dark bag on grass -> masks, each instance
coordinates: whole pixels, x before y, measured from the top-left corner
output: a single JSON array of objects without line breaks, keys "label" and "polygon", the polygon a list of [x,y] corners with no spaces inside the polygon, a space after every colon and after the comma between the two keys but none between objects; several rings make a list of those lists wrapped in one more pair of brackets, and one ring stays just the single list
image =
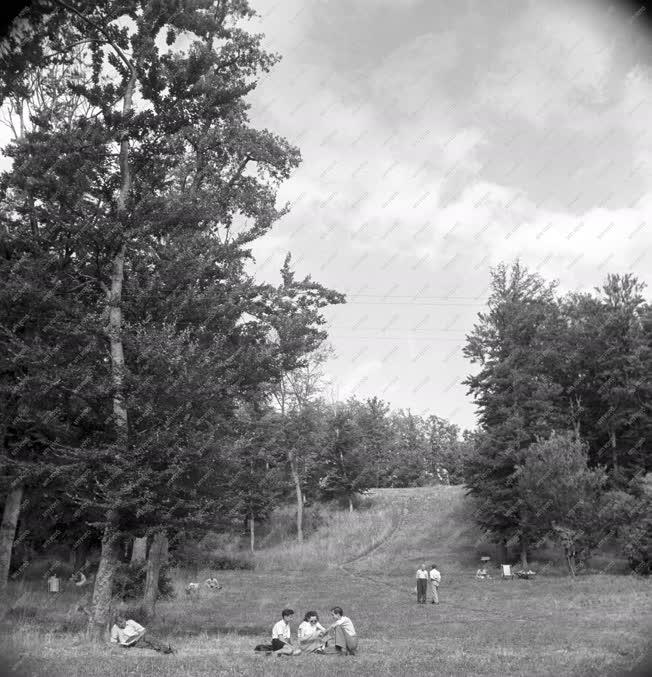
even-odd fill
[{"label": "dark bag on grass", "polygon": [[273,649],[271,645],[263,644],[258,644],[254,649],[254,651],[263,652],[269,652],[273,651]]}]

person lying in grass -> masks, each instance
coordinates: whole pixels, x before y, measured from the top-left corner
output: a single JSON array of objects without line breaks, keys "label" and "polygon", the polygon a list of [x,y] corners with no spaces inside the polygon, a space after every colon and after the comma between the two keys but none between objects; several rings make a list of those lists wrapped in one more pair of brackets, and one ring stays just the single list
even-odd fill
[{"label": "person lying in grass", "polygon": [[151,648],[158,652],[167,653],[175,653],[170,645],[165,646],[151,638],[145,638],[146,630],[143,626],[131,619],[126,619],[123,615],[118,615],[112,627],[110,641],[124,647]]},{"label": "person lying in grass", "polygon": [[309,611],[305,614],[303,622],[298,626],[298,633],[299,645],[303,653],[313,653],[323,654],[325,643],[322,639],[322,634],[326,630],[319,622],[317,611]]},{"label": "person lying in grass", "polygon": [[332,608],[331,614],[335,620],[322,634],[321,636],[334,635],[334,643],[336,652],[341,655],[345,654],[354,656],[358,646],[358,638],[353,624],[350,618],[344,615],[341,607],[337,606]]}]

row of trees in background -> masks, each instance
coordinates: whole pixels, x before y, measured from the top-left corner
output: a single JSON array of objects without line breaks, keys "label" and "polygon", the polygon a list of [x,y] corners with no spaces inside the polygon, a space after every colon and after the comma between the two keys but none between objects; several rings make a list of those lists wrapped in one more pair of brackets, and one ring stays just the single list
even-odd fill
[{"label": "row of trees in background", "polygon": [[465,466],[465,483],[478,501],[477,522],[501,544],[505,561],[512,546],[518,546],[523,566],[528,567],[528,553],[549,538],[561,545],[572,573],[600,543],[620,534],[631,562],[638,571],[649,573],[652,539],[649,518],[652,502],[644,477],[652,468],[650,437],[652,420],[652,306],[642,296],[644,285],[631,275],[609,275],[603,287],[593,293],[557,294],[556,287],[517,262],[510,267],[502,264],[492,271],[492,289],[487,312],[481,313],[465,347],[465,355],[480,368],[465,381],[478,406],[480,427],[475,437],[474,451]]}]

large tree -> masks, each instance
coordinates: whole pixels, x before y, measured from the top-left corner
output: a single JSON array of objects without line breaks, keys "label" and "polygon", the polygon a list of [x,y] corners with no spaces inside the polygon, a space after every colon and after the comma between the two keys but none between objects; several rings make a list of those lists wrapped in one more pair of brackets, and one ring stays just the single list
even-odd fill
[{"label": "large tree", "polygon": [[481,433],[474,453],[466,465],[465,480],[471,494],[479,499],[478,522],[501,542],[519,540],[522,562],[526,567],[529,542],[535,535],[521,526],[514,480],[515,469],[529,445],[539,437],[546,437],[553,429],[564,427],[568,418],[563,409],[561,399],[562,387],[554,380],[555,366],[558,356],[553,338],[560,332],[562,325],[554,293],[555,285],[545,282],[538,274],[532,273],[517,262],[510,267],[501,265],[491,271],[492,283],[487,312],[479,314],[478,321],[467,338],[464,354],[480,368],[477,373],[467,378],[465,382],[477,405]]},{"label": "large tree", "polygon": [[550,537],[562,547],[570,575],[575,575],[577,569],[589,556],[609,528],[609,524],[601,519],[600,510],[602,499],[602,490],[606,482],[606,472],[601,468],[589,469],[586,445],[573,432],[553,433],[547,440],[539,440],[530,446],[521,463],[517,466],[515,486],[518,494],[521,527],[531,533],[537,533],[542,537]]},{"label": "large tree", "polygon": [[[219,430],[219,413],[197,425],[205,410],[174,408],[177,424],[153,430],[151,423],[181,400],[211,357],[223,377],[222,396],[232,400],[246,391],[242,381],[269,378],[250,359],[254,344],[266,341],[262,334],[245,338],[251,347],[240,350],[236,317],[259,300],[252,286],[241,304],[233,291],[248,244],[267,231],[284,212],[275,205],[275,187],[299,161],[298,152],[277,136],[250,128],[244,98],[255,86],[257,75],[270,67],[277,58],[260,49],[260,36],[250,35],[238,25],[254,14],[244,0],[182,2],[72,2],[45,1],[34,3],[25,16],[29,30],[11,45],[1,71],[5,97],[21,85],[20,74],[41,72],[51,60],[65,60],[73,44],[84,48],[81,68],[89,77],[67,83],[71,93],[83,99],[88,109],[73,117],[64,130],[40,120],[16,147],[12,172],[6,177],[13,204],[35,205],[28,213],[11,210],[6,218],[15,229],[28,220],[35,234],[47,233],[66,254],[65,293],[78,300],[83,293],[82,333],[99,346],[102,356],[89,370],[75,430],[80,440],[55,439],[60,451],[79,472],[91,471],[88,491],[79,491],[79,504],[96,510],[89,521],[103,532],[102,557],[95,584],[90,630],[98,637],[106,622],[119,543],[138,521],[162,521],[174,515],[177,503],[162,508],[157,499],[178,470],[178,478],[196,466],[198,450],[206,450]],[[189,237],[197,250],[208,245],[202,270],[193,278],[192,267],[173,276],[175,249]],[[196,290],[201,300],[190,309],[165,303],[191,299]],[[232,288],[232,295],[215,291],[221,285]],[[237,362],[248,364],[244,377]]]}]

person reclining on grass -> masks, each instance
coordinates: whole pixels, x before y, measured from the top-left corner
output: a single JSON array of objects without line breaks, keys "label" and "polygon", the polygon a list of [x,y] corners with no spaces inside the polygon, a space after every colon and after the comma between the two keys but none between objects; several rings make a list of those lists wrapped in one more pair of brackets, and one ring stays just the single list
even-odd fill
[{"label": "person reclining on grass", "polygon": [[325,628],[319,622],[317,611],[309,611],[305,614],[303,622],[298,626],[298,633],[299,645],[303,653],[313,653],[323,654],[324,650],[325,642],[322,638],[322,633],[325,633]]},{"label": "person reclining on grass", "polygon": [[285,655],[297,655],[301,653],[301,649],[294,649],[291,642],[291,633],[290,622],[294,614],[294,610],[287,608],[281,612],[282,618],[272,627],[272,645],[271,643],[272,652],[278,656]]},{"label": "person reclining on grass", "polygon": [[341,607],[337,606],[331,609],[331,614],[335,620],[322,634],[322,636],[333,634],[336,652],[341,655],[355,655],[358,645],[358,640],[356,632],[351,619],[344,615]]},{"label": "person reclining on grass", "polygon": [[112,628],[110,642],[126,647],[151,648],[158,652],[167,653],[175,653],[170,644],[166,647],[152,638],[145,638],[146,629],[142,625],[131,619],[126,619],[124,616],[118,615]]}]

